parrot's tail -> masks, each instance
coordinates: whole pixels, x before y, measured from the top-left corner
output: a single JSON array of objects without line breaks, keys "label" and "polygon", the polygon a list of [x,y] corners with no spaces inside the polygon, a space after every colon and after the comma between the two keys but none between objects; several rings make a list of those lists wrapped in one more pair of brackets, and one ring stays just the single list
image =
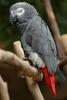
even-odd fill
[{"label": "parrot's tail", "polygon": [[41,68],[41,70],[43,73],[43,77],[47,86],[50,90],[54,96],[56,96],[56,92],[55,83],[55,76],[56,75],[52,74],[53,75],[49,74],[47,67],[43,67],[45,68]]}]

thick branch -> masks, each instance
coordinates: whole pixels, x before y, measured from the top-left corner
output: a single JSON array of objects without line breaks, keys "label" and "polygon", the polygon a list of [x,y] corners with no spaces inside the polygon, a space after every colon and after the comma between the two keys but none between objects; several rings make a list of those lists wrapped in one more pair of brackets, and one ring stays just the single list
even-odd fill
[{"label": "thick branch", "polygon": [[19,58],[24,59],[25,57],[24,51],[23,50],[21,46],[21,42],[19,41],[17,41],[13,43],[14,47],[16,53]]},{"label": "thick branch", "polygon": [[67,35],[62,35],[61,38],[61,43],[63,44],[63,48],[65,52],[66,57],[59,62],[59,67],[65,71],[63,72],[66,72],[67,74]]},{"label": "thick branch", "polygon": [[8,92],[7,83],[3,81],[2,77],[0,75],[0,90],[1,100],[10,100],[9,93]]},{"label": "thick branch", "polygon": [[20,58],[13,53],[6,51],[0,49],[0,62],[3,63],[1,62],[15,65],[15,68],[18,69],[16,70],[20,72],[17,72],[21,75],[25,75],[31,77],[35,79],[36,78],[40,79],[39,73],[37,69],[33,67],[31,67],[29,63],[28,62],[28,61],[21,60]]},{"label": "thick branch", "polygon": [[50,0],[42,0],[44,1],[44,5],[47,15],[50,25],[51,29],[52,30],[54,39],[56,43],[57,48],[58,56],[59,59],[63,59],[65,56],[62,44],[61,43],[60,36],[61,38],[60,33],[56,20],[56,19],[54,15],[53,11]]},{"label": "thick branch", "polygon": [[[64,58],[64,59],[60,61],[59,65],[60,69],[63,69],[64,66],[67,65],[67,57]],[[65,69],[65,71],[66,71],[66,70]]]},{"label": "thick branch", "polygon": [[[26,77],[26,81],[29,89],[33,96],[35,100],[44,100],[44,99],[39,88],[38,84],[34,81],[33,80],[32,78]],[[17,55],[22,59],[25,57],[23,50],[21,46],[21,45],[20,41],[16,41],[18,42],[14,42],[14,47]],[[21,52],[21,53],[20,54],[20,52]]]},{"label": "thick branch", "polygon": [[34,82],[31,78],[27,77],[26,79],[28,87],[33,96],[35,100],[45,100],[45,99],[42,94],[37,83]]},{"label": "thick branch", "polygon": [[65,54],[67,57],[67,34],[63,34],[62,36],[61,34],[61,43],[62,43]]}]

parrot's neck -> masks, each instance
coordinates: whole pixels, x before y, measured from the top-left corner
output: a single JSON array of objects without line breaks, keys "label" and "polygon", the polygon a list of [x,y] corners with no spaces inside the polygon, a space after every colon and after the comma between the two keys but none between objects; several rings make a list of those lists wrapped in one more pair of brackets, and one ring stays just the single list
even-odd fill
[{"label": "parrot's neck", "polygon": [[26,19],[22,21],[18,21],[16,24],[16,26],[19,32],[22,34],[26,31],[27,28],[30,24],[34,17],[34,16],[30,19]]}]

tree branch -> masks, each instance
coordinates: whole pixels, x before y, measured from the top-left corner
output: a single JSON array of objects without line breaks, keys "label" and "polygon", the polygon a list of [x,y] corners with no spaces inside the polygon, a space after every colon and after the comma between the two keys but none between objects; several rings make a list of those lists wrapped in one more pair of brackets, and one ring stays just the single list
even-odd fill
[{"label": "tree branch", "polygon": [[60,69],[64,69],[63,68],[67,63],[67,57],[66,57],[62,60],[61,60],[59,64],[58,64],[60,68]]},{"label": "tree branch", "polygon": [[[44,97],[43,97],[38,85],[32,78],[26,77],[26,81],[29,89],[33,96],[35,100],[45,100]],[[22,48],[21,45],[20,41],[16,41],[18,42],[14,42],[14,48],[16,52],[16,53],[21,59],[25,58],[25,56]],[[21,53],[20,54],[20,52],[21,52]]]},{"label": "tree branch", "polygon": [[61,37],[59,29],[57,24],[56,19],[54,15],[53,11],[50,0],[43,0],[45,9],[47,14],[48,20],[50,24],[51,29],[53,33],[52,35],[53,35],[57,48],[58,57],[60,60],[64,58],[65,57],[64,48],[63,50],[63,45],[61,43],[60,37]]},{"label": "tree branch", "polygon": [[7,83],[3,81],[2,77],[0,75],[0,90],[1,100],[10,100],[9,93],[8,92]]},{"label": "tree branch", "polygon": [[[56,20],[55,16],[53,12],[53,11],[50,0],[43,0],[45,8],[47,15],[50,25],[51,29],[53,34],[52,34],[54,38],[56,44],[57,50],[58,57],[57,55],[57,57],[60,62],[59,65],[60,68],[64,70],[62,71],[67,72],[66,70],[67,68],[66,64],[67,64],[67,62],[65,61],[67,61],[66,57],[67,53],[67,44],[66,46],[67,40],[67,36],[65,35],[61,36],[60,33]],[[63,68],[63,67],[64,67],[65,68]]]},{"label": "tree branch", "polygon": [[42,94],[37,83],[34,82],[31,78],[27,77],[26,79],[28,87],[33,96],[35,100],[45,100],[45,99]]},{"label": "tree branch", "polygon": [[40,75],[37,69],[31,66],[30,65],[28,62],[28,61],[21,60],[20,58],[13,53],[9,52],[10,51],[5,51],[0,49],[0,63],[6,63],[14,65],[14,66],[16,69],[16,70],[20,75],[21,77],[23,75],[31,77],[34,79],[38,78],[39,79],[40,79]]},{"label": "tree branch", "polygon": [[61,43],[62,43],[65,54],[67,57],[67,34],[63,34],[62,36],[61,34]]}]

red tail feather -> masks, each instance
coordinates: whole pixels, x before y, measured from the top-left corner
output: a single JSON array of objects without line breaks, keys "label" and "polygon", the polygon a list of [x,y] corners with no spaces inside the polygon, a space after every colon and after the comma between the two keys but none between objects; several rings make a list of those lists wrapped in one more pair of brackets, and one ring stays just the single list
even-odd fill
[{"label": "red tail feather", "polygon": [[56,96],[56,92],[55,83],[55,76],[56,75],[52,74],[53,75],[49,74],[47,67],[43,67],[45,68],[41,68],[42,72],[43,72],[44,76],[43,76],[46,84],[47,86],[50,90],[54,96]]}]

